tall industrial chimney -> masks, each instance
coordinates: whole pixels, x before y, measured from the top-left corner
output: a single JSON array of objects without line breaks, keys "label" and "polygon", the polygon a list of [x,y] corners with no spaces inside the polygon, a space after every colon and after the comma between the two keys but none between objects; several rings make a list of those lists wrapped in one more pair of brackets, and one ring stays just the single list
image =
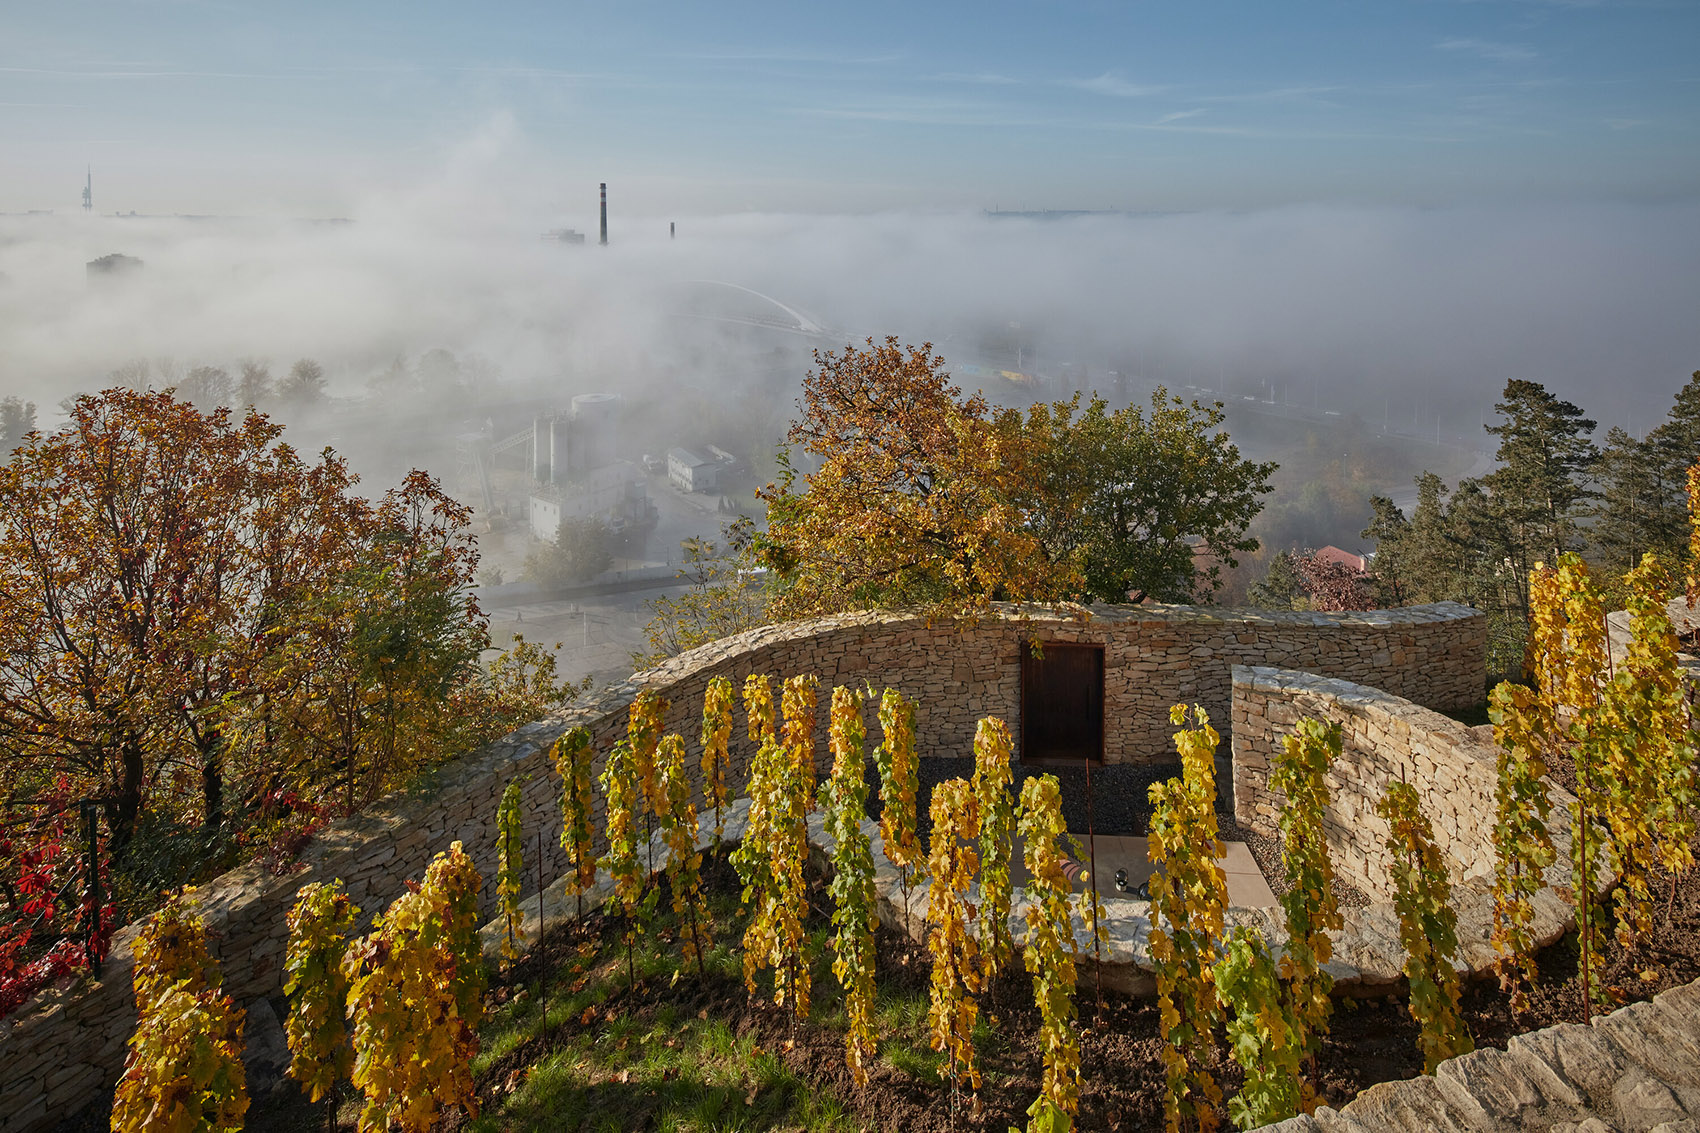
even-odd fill
[{"label": "tall industrial chimney", "polygon": [[676,222],[670,222],[669,227],[670,238],[676,238]]},{"label": "tall industrial chimney", "polygon": [[600,187],[601,195],[600,228],[600,244],[606,246],[608,242],[607,198],[606,183],[601,183]]}]

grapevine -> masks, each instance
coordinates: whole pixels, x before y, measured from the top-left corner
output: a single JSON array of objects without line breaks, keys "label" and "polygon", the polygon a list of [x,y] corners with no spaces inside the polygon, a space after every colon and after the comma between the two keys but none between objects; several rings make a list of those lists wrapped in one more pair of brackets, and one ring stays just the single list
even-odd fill
[{"label": "grapevine", "polygon": [[729,741],[733,726],[733,686],[729,679],[717,676],[710,680],[705,694],[701,733],[701,774],[706,807],[713,806],[715,814],[715,841],[717,850],[724,835],[722,812],[728,801],[726,773],[729,762]]},{"label": "grapevine", "polygon": [[1378,812],[1390,827],[1386,847],[1393,860],[1394,904],[1400,920],[1400,938],[1407,955],[1403,968],[1409,984],[1409,1010],[1420,1026],[1419,1044],[1426,1072],[1432,1074],[1442,1060],[1474,1050],[1473,1042],[1459,1012],[1459,979],[1451,958],[1458,950],[1455,915],[1450,906],[1450,883],[1443,855],[1434,842],[1430,822],[1421,814],[1417,792],[1408,783],[1392,783],[1378,806]]},{"label": "grapevine", "polygon": [[244,1013],[228,998],[208,989],[192,990],[190,979],[155,989],[149,1009],[130,1038],[125,1070],[113,1099],[111,1129],[116,1133],[192,1133],[240,1130],[249,1104],[246,1090],[242,1032]]},{"label": "grapevine", "polygon": [[428,1130],[444,1108],[457,1104],[476,1117],[477,1101],[471,1067],[479,1047],[477,1028],[481,1019],[484,975],[477,939],[479,875],[458,841],[430,864],[423,884],[399,897],[377,921],[371,934],[354,943],[343,959],[343,972],[349,981],[348,1008],[354,1023],[354,1083],[366,1094],[359,1125],[361,1133],[387,1129]]},{"label": "grapevine", "polygon": [[195,889],[189,886],[176,893],[144,925],[133,946],[138,1025],[130,1040],[125,1069],[113,1102],[112,1129],[125,1133],[153,1131],[239,1130],[249,1104],[241,1055],[243,1012],[218,992],[220,973],[208,951],[206,925],[190,903]]},{"label": "grapevine", "polygon": [[772,738],[761,743],[751,765],[746,787],[749,804],[744,837],[729,857],[743,884],[742,903],[750,912],[743,939],[743,965],[746,988],[752,996],[756,991],[756,973],[769,966],[777,946],[774,919],[776,876],[774,856],[775,824],[783,819],[784,802],[781,798],[785,768],[785,751]]},{"label": "grapevine", "polygon": [[1604,911],[1595,895],[1602,851],[1606,851],[1613,807],[1609,768],[1603,749],[1609,738],[1600,710],[1608,663],[1604,608],[1598,591],[1580,557],[1571,552],[1560,557],[1555,571],[1538,571],[1531,581],[1531,639],[1541,644],[1538,665],[1540,682],[1550,699],[1554,720],[1569,720],[1565,733],[1575,767],[1576,799],[1571,805],[1573,890],[1576,904],[1579,964],[1586,1012],[1603,999]]},{"label": "grapevine", "polygon": [[642,922],[646,922],[654,901],[653,894],[646,891],[647,872],[638,857],[637,809],[641,802],[642,790],[632,742],[627,738],[616,743],[608,756],[600,779],[606,798],[606,835],[608,850],[601,863],[615,882],[615,895],[625,915],[629,981],[635,984],[635,969],[632,952]]},{"label": "grapevine", "polygon": [[752,674],[746,678],[742,694],[747,716],[747,735],[749,740],[757,745],[777,739],[775,711],[770,681],[766,675]]},{"label": "grapevine", "polygon": [[1043,1129],[1065,1128],[1077,1111],[1081,1072],[1081,1051],[1075,999],[1077,980],[1077,945],[1070,914],[1071,885],[1064,870],[1066,860],[1058,844],[1065,832],[1059,783],[1053,775],[1029,777],[1022,787],[1019,823],[1025,865],[1031,877],[1026,887],[1028,900],[1023,951],[1025,968],[1032,974],[1035,1003],[1041,1018],[1039,1039],[1043,1060],[1042,1092],[1028,1112],[1033,1117],[1028,1133],[1039,1133]]},{"label": "grapevine", "polygon": [[[1289,1010],[1301,1056],[1313,1061],[1330,1026],[1332,978],[1324,966],[1333,958],[1329,930],[1339,930],[1344,925],[1333,889],[1334,874],[1323,821],[1330,804],[1326,776],[1330,763],[1341,753],[1341,728],[1305,717],[1285,739],[1270,771],[1270,788],[1285,796],[1279,822],[1283,840],[1283,867],[1288,890],[1280,897],[1289,939],[1278,969],[1286,981]],[[1300,1106],[1308,1112],[1315,1108],[1316,1098],[1313,1084],[1307,1078],[1301,1086]]]},{"label": "grapevine", "polygon": [[1241,1092],[1228,1103],[1230,1118],[1243,1131],[1293,1118],[1300,1110],[1306,1040],[1304,1031],[1284,998],[1276,966],[1261,935],[1253,928],[1239,926],[1228,939],[1223,957],[1215,967],[1215,980],[1223,1001],[1233,1010],[1226,1027],[1232,1056],[1246,1073]]},{"label": "grapevine", "polygon": [[677,916],[688,920],[692,948],[695,953],[699,975],[705,975],[705,949],[712,946],[708,925],[709,917],[700,879],[701,855],[696,846],[697,819],[692,797],[692,784],[685,767],[685,744],[679,735],[668,735],[661,740],[657,755],[664,808],[661,813],[662,826],[669,851],[669,866],[673,908]]},{"label": "grapevine", "polygon": [[972,843],[980,834],[978,803],[968,783],[958,778],[939,784],[932,793],[930,815],[933,823],[929,867],[932,878],[926,917],[929,925],[928,946],[932,955],[931,984],[928,1018],[932,1048],[948,1056],[939,1073],[950,1083],[953,1122],[963,1086],[979,1089],[981,1081],[971,1034],[978,1015],[977,996],[982,988],[977,942],[968,927],[973,911],[966,896],[979,864]]},{"label": "grapevine", "polygon": [[1687,494],[1690,519],[1690,530],[1688,550],[1688,568],[1686,592],[1687,607],[1693,609],[1700,594],[1700,462],[1687,469]]},{"label": "grapevine", "polygon": [[877,1037],[874,1026],[876,896],[871,845],[861,825],[866,813],[865,728],[861,695],[839,686],[833,690],[830,713],[830,743],[834,761],[827,790],[826,829],[833,842],[833,876],[830,889],[834,902],[832,921],[835,926],[833,971],[843,989],[847,1017],[846,1060],[856,1085],[867,1085],[867,1065],[876,1050]]},{"label": "grapevine", "polygon": [[145,1018],[160,995],[173,986],[182,983],[190,994],[218,988],[220,980],[218,970],[208,951],[208,937],[204,922],[191,903],[195,888],[186,886],[171,895],[160,909],[150,917],[133,944],[134,966],[133,980],[139,1016]]},{"label": "grapevine", "polygon": [[289,998],[287,1041],[293,1057],[288,1071],[301,1085],[310,1100],[316,1102],[332,1090],[336,1082],[349,1074],[352,1062],[345,1017],[349,984],[341,966],[359,910],[343,892],[340,880],[327,884],[314,883],[303,887],[287,918],[289,937],[286,951],[284,991]]},{"label": "grapevine", "polygon": [[655,873],[653,829],[654,817],[662,812],[663,802],[656,760],[656,755],[663,729],[663,718],[670,704],[651,689],[639,690],[629,709],[627,739],[631,749],[644,807],[646,843],[648,850],[648,873]]},{"label": "grapevine", "polygon": [[1496,798],[1494,908],[1493,942],[1504,954],[1498,965],[1501,987],[1511,992],[1512,1011],[1528,1010],[1527,986],[1536,977],[1533,898],[1543,885],[1544,872],[1557,855],[1545,822],[1551,806],[1545,783],[1546,765],[1544,757],[1551,733],[1551,716],[1538,692],[1502,681],[1490,695],[1489,713],[1498,746]]},{"label": "grapevine", "polygon": [[1153,810],[1149,830],[1149,855],[1157,871],[1152,874],[1149,946],[1158,985],[1162,1052],[1166,1073],[1165,1122],[1172,1132],[1188,1117],[1202,1130],[1214,1129],[1222,1099],[1220,1088],[1204,1065],[1212,1044],[1214,1026],[1222,1019],[1213,973],[1222,934],[1227,897],[1225,875],[1218,861],[1226,852],[1217,835],[1213,806],[1215,793],[1213,755],[1220,738],[1202,708],[1193,707],[1196,729],[1185,729],[1186,706],[1174,705],[1169,717],[1182,730],[1174,735],[1183,765],[1183,776],[1153,785],[1149,791]]},{"label": "grapevine", "polygon": [[783,723],[781,741],[797,765],[796,789],[801,792],[797,800],[804,815],[813,809],[815,781],[814,751],[818,679],[811,675],[796,675],[784,681],[782,699]]},{"label": "grapevine", "polygon": [[1011,902],[1010,870],[1015,822],[1010,763],[1012,743],[1007,725],[999,718],[980,719],[973,744],[976,759],[972,786],[980,811],[980,900],[977,923],[983,983],[988,984],[1013,955],[1013,943],[1008,925]]},{"label": "grapevine", "polygon": [[904,901],[906,931],[913,869],[917,880],[924,876],[924,856],[917,834],[918,763],[915,740],[915,704],[895,689],[888,688],[882,693],[878,714],[883,740],[874,753],[880,778],[880,825],[883,853],[899,869]]},{"label": "grapevine", "polygon": [[506,962],[519,956],[518,939],[522,923],[519,896],[522,890],[523,868],[523,839],[521,821],[522,790],[520,781],[516,778],[507,785],[498,808],[497,821],[498,877],[497,894],[504,925],[500,954]]},{"label": "grapevine", "polygon": [[1695,739],[1676,656],[1676,637],[1667,612],[1670,581],[1657,557],[1650,553],[1625,578],[1632,633],[1623,658],[1607,686],[1603,711],[1608,735],[1605,750],[1613,805],[1607,810],[1612,832],[1612,862],[1626,891],[1619,895],[1617,937],[1626,947],[1651,927],[1652,912],[1649,874],[1661,864],[1671,876],[1673,889],[1678,874],[1692,865]]},{"label": "grapevine", "polygon": [[583,919],[583,893],[594,885],[597,865],[594,849],[594,800],[591,775],[593,756],[589,732],[581,727],[574,727],[561,736],[552,748],[552,757],[562,781],[561,809],[562,817],[561,846],[567,857],[569,891],[579,898],[579,918]]}]

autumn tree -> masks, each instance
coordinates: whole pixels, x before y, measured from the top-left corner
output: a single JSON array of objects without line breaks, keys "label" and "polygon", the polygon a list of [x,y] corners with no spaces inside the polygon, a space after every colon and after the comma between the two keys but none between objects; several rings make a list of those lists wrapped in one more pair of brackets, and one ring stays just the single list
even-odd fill
[{"label": "autumn tree", "polygon": [[216,825],[222,806],[222,746],[214,709],[242,678],[248,642],[240,640],[262,599],[266,484],[273,475],[298,475],[302,468],[274,447],[280,428],[255,415],[237,423],[224,411],[206,415],[166,394],[115,389],[74,401],[68,427],[30,442],[0,469],[0,627],[9,661],[0,685],[0,735],[9,753],[14,787],[65,770],[117,801],[111,815],[115,854],[122,859],[143,811],[144,795],[170,762],[199,765],[205,822]]},{"label": "autumn tree", "polygon": [[347,465],[329,450],[309,464],[281,439],[282,428],[258,413],[202,412],[168,394],[117,388],[71,401],[67,426],[33,438],[0,469],[0,630],[9,663],[0,675],[0,747],[6,754],[5,796],[24,801],[66,776],[74,793],[110,796],[113,860],[132,878],[135,835],[145,820],[224,836],[236,815],[309,814],[335,801],[351,809],[423,763],[456,752],[533,707],[534,680],[516,682],[512,664],[488,677],[477,662],[488,641],[483,615],[468,595],[475,557],[466,513],[421,472],[374,503],[357,494]]},{"label": "autumn tree", "polygon": [[1024,526],[1016,501],[1029,471],[1021,452],[1003,452],[989,421],[990,406],[978,393],[963,400],[928,344],[905,348],[889,337],[884,343],[815,354],[816,367],[805,379],[801,414],[788,433],[788,441],[822,462],[799,493],[789,460],[782,458],[780,478],[761,492],[768,505],[769,527],[760,550],[785,583],[774,601],[776,614],[792,616],[871,606],[969,607],[1009,595],[1043,596],[1053,585],[1037,539]]},{"label": "autumn tree", "polygon": [[798,492],[795,471],[784,461],[780,478],[761,493],[769,506],[769,529],[757,548],[780,577],[774,612],[791,616],[873,606],[970,611],[996,599],[1188,599],[1212,593],[1220,583],[1219,565],[1198,572],[1193,544],[1201,540],[1226,567],[1257,544],[1244,534],[1274,466],[1245,461],[1221,430],[1221,408],[1187,404],[1159,389],[1149,407],[1112,412],[1100,398],[1035,406],[1029,413],[992,407],[980,393],[963,398],[929,345],[906,348],[890,337],[883,343],[818,354],[788,440],[821,463]]},{"label": "autumn tree", "polygon": [[1112,411],[1102,397],[1035,405],[1023,420],[1008,411],[996,416],[1005,447],[1030,450],[1037,473],[1021,503],[1024,520],[1039,534],[1047,561],[1066,567],[1077,598],[1109,602],[1208,600],[1223,584],[1223,570],[1238,567],[1238,556],[1258,549],[1258,540],[1246,534],[1277,465],[1246,460],[1227,434],[1222,404],[1183,400],[1159,386],[1146,405]]}]

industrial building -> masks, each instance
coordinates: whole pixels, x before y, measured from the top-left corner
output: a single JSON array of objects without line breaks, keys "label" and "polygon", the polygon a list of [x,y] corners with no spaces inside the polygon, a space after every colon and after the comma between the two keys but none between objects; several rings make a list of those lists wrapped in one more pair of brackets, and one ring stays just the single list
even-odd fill
[{"label": "industrial building", "polygon": [[718,488],[718,475],[721,466],[719,461],[706,458],[692,450],[678,447],[669,450],[667,454],[668,473],[670,481],[682,490],[689,492],[712,492]]},{"label": "industrial building", "polygon": [[[648,498],[644,474],[636,464],[621,458],[623,401],[618,394],[585,394],[574,397],[568,412],[535,417],[530,435],[531,477],[533,484],[527,500],[528,523],[534,537],[553,543],[563,519],[601,518],[617,535],[653,524],[656,510]],[[525,439],[523,433],[509,442]]]}]

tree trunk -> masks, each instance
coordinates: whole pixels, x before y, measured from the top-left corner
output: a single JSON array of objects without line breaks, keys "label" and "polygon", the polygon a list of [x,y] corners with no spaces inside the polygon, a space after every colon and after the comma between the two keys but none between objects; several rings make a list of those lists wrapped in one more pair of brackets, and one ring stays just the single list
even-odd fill
[{"label": "tree trunk", "polygon": [[128,847],[134,835],[140,812],[144,765],[143,751],[140,742],[133,737],[125,741],[120,750],[121,774],[112,821],[112,856],[115,861],[127,857]]},{"label": "tree trunk", "polygon": [[224,742],[221,729],[215,724],[208,732],[202,743],[202,767],[201,772],[204,807],[203,830],[215,831],[222,825],[224,814],[224,793],[223,762]]}]

